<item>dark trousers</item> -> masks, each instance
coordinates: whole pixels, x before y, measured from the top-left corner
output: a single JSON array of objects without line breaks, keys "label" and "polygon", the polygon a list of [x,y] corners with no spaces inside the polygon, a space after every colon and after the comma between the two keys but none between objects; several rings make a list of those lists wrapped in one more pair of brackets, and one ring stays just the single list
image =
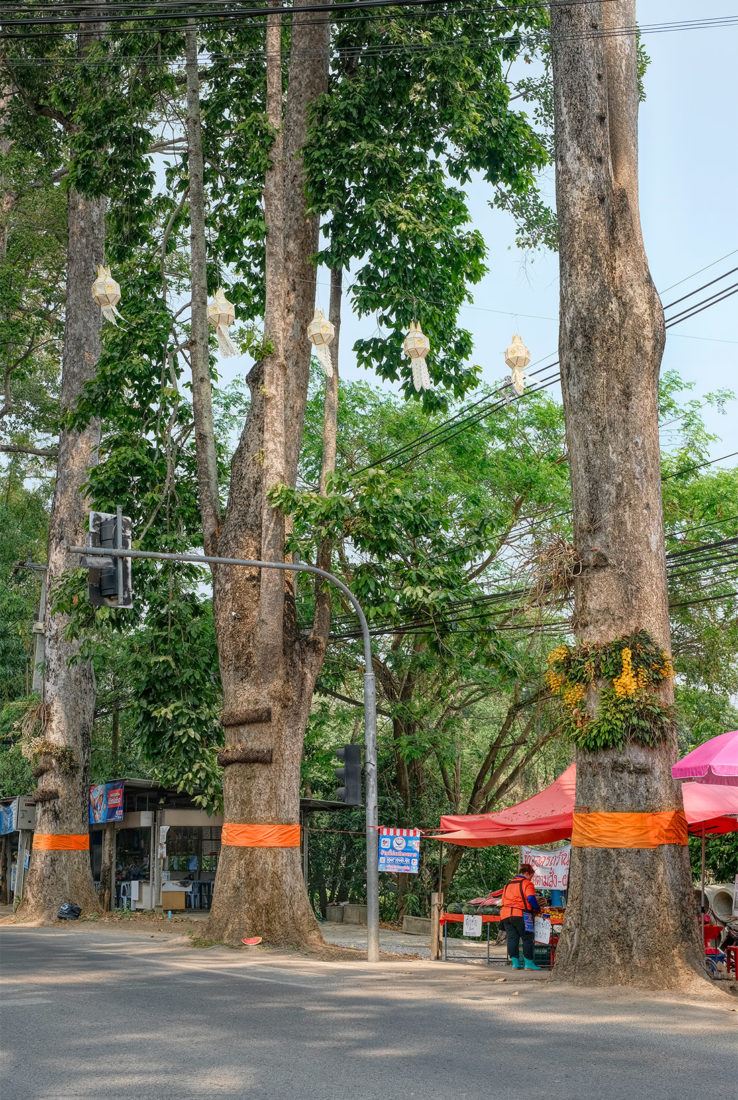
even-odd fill
[{"label": "dark trousers", "polygon": [[523,916],[510,916],[501,921],[501,927],[505,930],[507,937],[507,953],[510,958],[518,957],[520,940],[522,937],[523,947],[523,956],[530,961],[534,961],[534,931],[525,931]]}]

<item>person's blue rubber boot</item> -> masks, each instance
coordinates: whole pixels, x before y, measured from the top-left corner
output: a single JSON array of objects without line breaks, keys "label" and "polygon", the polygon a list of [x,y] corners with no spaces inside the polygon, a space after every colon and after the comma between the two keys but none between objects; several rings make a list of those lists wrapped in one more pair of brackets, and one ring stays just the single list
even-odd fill
[{"label": "person's blue rubber boot", "polygon": [[541,970],[542,968],[540,967],[531,960],[525,959],[524,962],[524,970]]},{"label": "person's blue rubber boot", "polygon": [[511,961],[513,969],[521,969],[521,963],[519,957],[512,957]]}]

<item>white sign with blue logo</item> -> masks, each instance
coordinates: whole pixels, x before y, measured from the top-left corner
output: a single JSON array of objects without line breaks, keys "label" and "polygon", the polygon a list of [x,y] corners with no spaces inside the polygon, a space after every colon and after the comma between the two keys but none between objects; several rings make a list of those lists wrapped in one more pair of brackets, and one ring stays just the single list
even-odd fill
[{"label": "white sign with blue logo", "polygon": [[419,873],[420,829],[385,828],[381,827],[379,831],[379,849],[378,870],[389,872],[415,874]]}]

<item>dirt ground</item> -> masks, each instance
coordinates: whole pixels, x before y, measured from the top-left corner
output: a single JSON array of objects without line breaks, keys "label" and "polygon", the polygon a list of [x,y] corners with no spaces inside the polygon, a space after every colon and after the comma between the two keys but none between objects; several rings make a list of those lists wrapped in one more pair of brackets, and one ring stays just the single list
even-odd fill
[{"label": "dirt ground", "polygon": [[[1,906],[0,924],[30,927],[55,927],[67,931],[74,930],[81,935],[92,929],[124,930],[136,936],[167,940],[180,946],[187,945],[196,950],[217,948],[237,953],[258,954],[262,959],[277,962],[281,957],[310,959],[327,962],[366,963],[366,949],[327,942],[323,946],[301,949],[268,944],[226,947],[204,937],[207,913],[190,911],[156,914],[150,911],[134,912],[120,910],[74,921],[24,922],[17,921],[10,906]],[[561,982],[552,982],[550,972],[543,970],[539,972],[514,971],[507,967],[485,966],[481,955],[463,962],[455,961],[431,963],[428,957],[412,951],[412,941],[419,941],[418,946],[426,947],[425,937],[403,936],[397,925],[380,924],[380,940],[385,932],[387,945],[402,939],[411,942],[400,951],[380,951],[380,964],[410,965],[429,975],[458,971],[463,980],[493,984],[508,983],[525,985],[533,983],[563,991],[566,987]],[[712,1005],[738,1014],[738,982],[724,978],[711,983],[696,976],[690,986],[673,995],[686,1004]],[[626,1000],[633,996],[633,986],[611,989],[609,996],[614,1002],[621,996]],[[664,998],[664,993],[639,990],[639,999]],[[365,930],[356,925],[357,938],[366,935]],[[331,926],[321,925],[321,931],[331,934]]]}]

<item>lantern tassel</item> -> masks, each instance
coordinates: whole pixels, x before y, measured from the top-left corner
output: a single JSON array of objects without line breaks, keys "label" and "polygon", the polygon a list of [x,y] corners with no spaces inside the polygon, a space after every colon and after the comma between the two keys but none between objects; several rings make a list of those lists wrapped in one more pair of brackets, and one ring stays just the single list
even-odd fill
[{"label": "lantern tassel", "polygon": [[315,346],[315,353],[321,364],[328,379],[332,378],[333,374],[333,369],[330,349],[327,344],[320,344]]},{"label": "lantern tassel", "polygon": [[229,334],[226,325],[217,325],[216,330],[219,350],[222,357],[225,358],[232,357],[240,354],[240,350],[235,344]]},{"label": "lantern tassel", "polygon": [[123,320],[122,316],[114,305],[106,305],[102,307],[102,314],[104,319],[117,326],[116,317]]},{"label": "lantern tassel", "polygon": [[412,360],[412,377],[415,390],[419,392],[431,389],[431,384],[428,369],[424,359],[418,358]]},{"label": "lantern tassel", "polygon": [[512,385],[515,391],[518,395],[522,395],[524,392],[526,380],[523,372],[524,368],[519,368],[513,367],[511,370],[511,375]]}]

